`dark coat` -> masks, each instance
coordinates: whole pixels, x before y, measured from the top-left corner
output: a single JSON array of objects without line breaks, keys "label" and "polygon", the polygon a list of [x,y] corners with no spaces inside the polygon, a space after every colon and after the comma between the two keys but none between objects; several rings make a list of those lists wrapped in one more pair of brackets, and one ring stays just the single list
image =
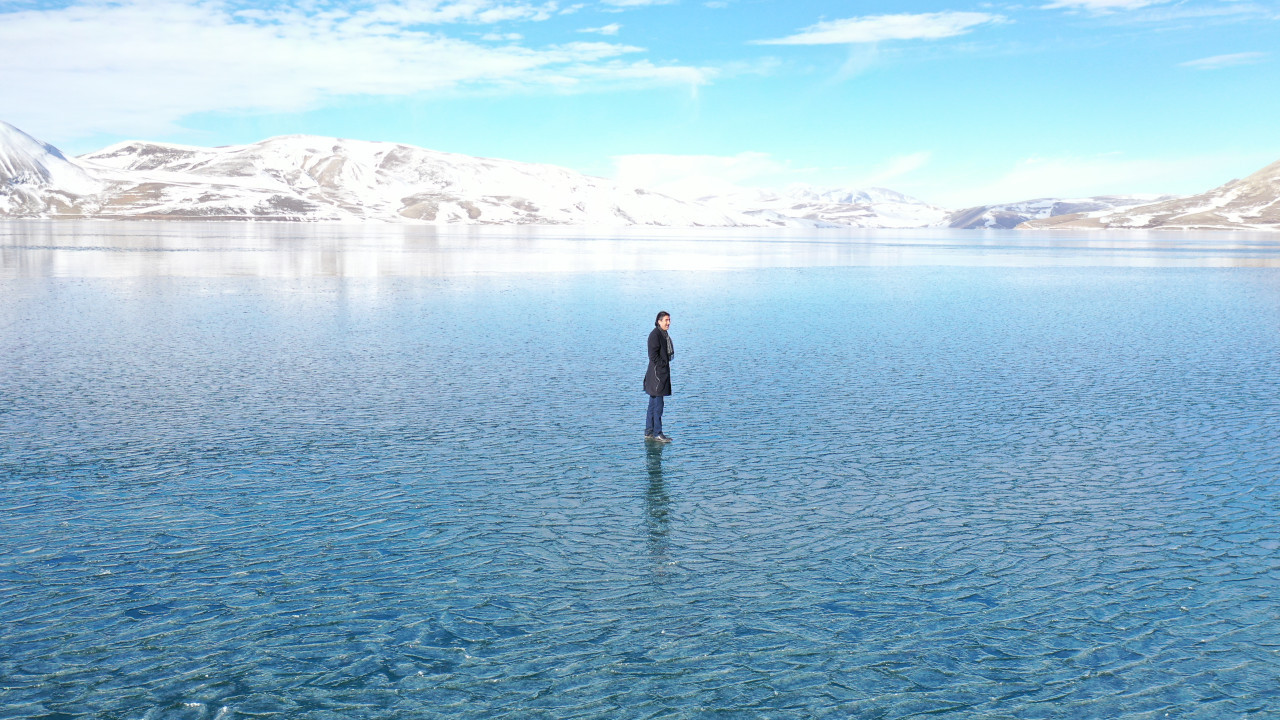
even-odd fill
[{"label": "dark coat", "polygon": [[651,396],[670,396],[672,392],[670,374],[670,358],[664,333],[656,326],[649,335],[647,343],[648,366],[644,381],[644,391]]}]

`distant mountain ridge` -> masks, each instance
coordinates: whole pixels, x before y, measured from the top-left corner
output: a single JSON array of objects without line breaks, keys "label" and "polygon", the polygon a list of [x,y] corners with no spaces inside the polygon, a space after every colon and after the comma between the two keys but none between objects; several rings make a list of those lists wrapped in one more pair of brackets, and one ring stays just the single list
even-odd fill
[{"label": "distant mountain ridge", "polygon": [[749,191],[684,200],[554,166],[473,157],[393,143],[298,135],[276,137],[247,145],[210,148],[140,141],[123,142],[73,159],[12,126],[0,121],[0,217],[205,220],[364,221],[445,224],[643,225],[689,227],[1020,228],[1163,228],[1280,229],[1280,162],[1209,192],[1193,197],[1118,195],[1071,199],[1048,198],[949,210],[885,188],[825,189],[799,185],[780,191]]},{"label": "distant mountain ridge", "polygon": [[939,225],[947,216],[946,210],[898,192],[883,188],[849,189],[823,189],[797,184],[783,191],[759,190],[727,195],[704,196],[696,199],[699,203],[769,221],[773,224],[785,224],[806,221],[817,227],[899,228],[929,227]]},{"label": "distant mountain ridge", "polygon": [[307,136],[282,136],[247,145],[210,148],[128,141],[76,158],[81,168],[104,183],[96,206],[72,208],[97,218],[336,221],[386,221],[395,222],[612,225],[657,224],[736,226],[753,224],[700,206],[551,166],[476,158],[396,144]]},{"label": "distant mountain ridge", "polygon": [[[802,216],[686,201],[554,166],[473,157],[398,144],[300,135],[277,137],[247,145],[210,148],[137,141],[119,143],[72,160],[12,126],[0,123],[0,167],[15,166],[0,176],[0,216],[64,218],[337,221],[371,221],[446,224],[646,225],[688,227],[829,227],[841,225],[816,212]],[[851,203],[832,198],[826,214],[875,218],[875,192],[842,191]],[[901,203],[926,205],[900,195]]]},{"label": "distant mountain ridge", "polygon": [[1029,222],[1019,227],[1030,229],[1051,228],[1078,229],[1143,229],[1280,230],[1280,162],[1276,162],[1242,179],[1234,180],[1201,194],[1131,207],[1088,213],[1063,215],[1059,217]]},{"label": "distant mountain ridge", "polygon": [[978,206],[950,212],[947,221],[947,227],[966,229],[1011,229],[1029,221],[1133,206],[1175,198],[1171,195],[1108,195],[1084,198],[1068,199],[1042,198],[1012,203]]}]

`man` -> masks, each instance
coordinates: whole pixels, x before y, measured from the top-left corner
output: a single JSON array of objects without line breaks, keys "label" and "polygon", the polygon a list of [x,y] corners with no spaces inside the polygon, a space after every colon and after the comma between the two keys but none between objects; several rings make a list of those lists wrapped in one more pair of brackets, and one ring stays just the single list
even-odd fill
[{"label": "man", "polygon": [[645,425],[645,439],[665,443],[671,442],[671,438],[662,433],[662,417],[665,397],[672,394],[670,375],[670,362],[674,354],[673,344],[668,332],[671,321],[670,314],[664,311],[657,314],[654,328],[649,335],[647,343],[648,367],[644,380],[644,390],[650,396]]}]

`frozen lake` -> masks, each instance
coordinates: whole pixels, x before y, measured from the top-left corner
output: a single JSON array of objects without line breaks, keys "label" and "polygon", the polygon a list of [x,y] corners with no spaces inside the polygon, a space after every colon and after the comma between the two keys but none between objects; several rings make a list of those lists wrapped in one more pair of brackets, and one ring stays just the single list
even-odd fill
[{"label": "frozen lake", "polygon": [[[642,231],[596,236],[587,231],[259,225],[0,222],[0,715],[48,718],[907,718],[1280,718],[1280,235]],[[665,422],[672,446],[644,445],[644,341],[657,310],[670,310],[677,353]]]}]

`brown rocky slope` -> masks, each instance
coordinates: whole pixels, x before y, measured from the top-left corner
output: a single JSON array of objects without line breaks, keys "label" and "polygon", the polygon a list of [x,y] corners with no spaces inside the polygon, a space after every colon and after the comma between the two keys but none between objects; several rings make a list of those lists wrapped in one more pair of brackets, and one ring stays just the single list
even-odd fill
[{"label": "brown rocky slope", "polygon": [[1202,194],[1154,203],[1099,212],[1071,214],[1031,221],[1018,225],[1020,229],[1068,228],[1091,229],[1163,229],[1280,230],[1280,162],[1276,162],[1243,179],[1234,180]]}]

